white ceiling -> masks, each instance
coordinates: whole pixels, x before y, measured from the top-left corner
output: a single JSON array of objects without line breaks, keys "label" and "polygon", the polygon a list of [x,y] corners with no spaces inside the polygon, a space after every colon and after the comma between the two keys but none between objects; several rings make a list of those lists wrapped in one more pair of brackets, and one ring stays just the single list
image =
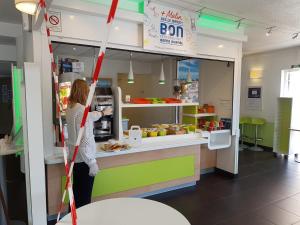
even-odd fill
[{"label": "white ceiling", "polygon": [[[208,7],[203,11],[206,13],[215,15],[230,19],[235,21],[241,18],[246,18],[245,22],[245,33],[249,37],[248,42],[243,45],[243,52],[247,54],[252,53],[271,50],[288,47],[300,45],[300,34],[298,39],[292,40],[292,34],[296,32],[300,32],[300,0],[164,0],[162,1],[195,11],[200,9],[203,7]],[[266,31],[266,27],[276,26],[270,37],[265,36]]]},{"label": "white ceiling", "polygon": [[4,22],[21,24],[22,22],[22,18],[21,14],[15,7],[14,0],[0,0],[0,21]]},{"label": "white ceiling", "polygon": [[[248,42],[244,43],[243,52],[247,54],[300,45],[300,37],[294,40],[291,38],[293,33],[300,32],[300,0],[164,0],[162,1],[174,5],[174,7],[181,7],[195,11],[201,9],[202,7],[206,7],[205,12],[234,20],[241,18],[245,18],[248,19],[243,22],[246,26],[245,31],[249,38]],[[21,13],[15,9],[14,0],[0,0],[0,21],[14,23],[22,23]],[[270,37],[265,36],[266,28],[272,26],[276,26]],[[93,54],[81,52],[78,54]],[[117,59],[118,55],[112,56]]]}]

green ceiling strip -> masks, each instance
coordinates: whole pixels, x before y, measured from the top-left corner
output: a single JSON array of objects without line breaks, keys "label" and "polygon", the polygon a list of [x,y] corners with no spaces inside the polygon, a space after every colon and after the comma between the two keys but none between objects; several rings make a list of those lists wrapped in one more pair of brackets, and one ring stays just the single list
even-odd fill
[{"label": "green ceiling strip", "polygon": [[[197,27],[203,27],[218,30],[229,32],[236,32],[237,22],[233,21],[234,20],[224,18],[222,17],[205,14],[202,14],[200,18],[199,17],[196,23]],[[142,14],[144,14],[144,0],[120,0],[119,5],[119,9],[130,11]],[[109,6],[111,4],[111,0],[83,0],[81,1],[105,5],[105,6]],[[241,27],[243,26],[242,24]]]},{"label": "green ceiling strip", "polygon": [[[130,11],[143,14],[144,12],[144,0],[120,0],[118,8],[121,9]],[[97,4],[101,4],[106,6],[110,6],[111,2],[111,0],[82,0],[82,1],[95,3]]]},{"label": "green ceiling strip", "polygon": [[[199,17],[196,23],[196,25],[199,27],[203,27],[218,30],[230,32],[235,32],[237,28],[237,24],[235,21],[228,19],[216,16],[208,15],[206,14],[202,14],[201,17]],[[241,26],[242,28],[242,25]]]}]

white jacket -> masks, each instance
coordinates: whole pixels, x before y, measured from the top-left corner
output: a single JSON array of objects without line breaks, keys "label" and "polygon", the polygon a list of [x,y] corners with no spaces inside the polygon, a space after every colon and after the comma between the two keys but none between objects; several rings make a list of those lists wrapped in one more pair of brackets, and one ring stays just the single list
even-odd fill
[{"label": "white jacket", "polygon": [[[101,112],[93,111],[94,112],[89,112],[85,126],[79,149],[75,162],[84,162],[89,166],[94,163],[96,163],[95,154],[96,156],[96,146],[93,131],[95,121],[99,120],[102,114]],[[82,118],[84,113],[85,107],[77,102],[71,109],[69,106],[66,112],[66,117],[68,133],[68,137],[69,157],[70,161],[73,156],[77,138],[79,131]]]}]

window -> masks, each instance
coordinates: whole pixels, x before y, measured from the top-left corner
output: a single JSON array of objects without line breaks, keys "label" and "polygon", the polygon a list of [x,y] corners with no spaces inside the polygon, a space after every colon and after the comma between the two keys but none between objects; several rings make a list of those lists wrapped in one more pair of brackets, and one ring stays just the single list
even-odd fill
[{"label": "window", "polygon": [[282,72],[281,79],[281,90],[280,97],[289,97],[296,98],[300,97],[300,87],[299,89],[300,81],[300,69],[296,68],[298,69],[283,70]]}]

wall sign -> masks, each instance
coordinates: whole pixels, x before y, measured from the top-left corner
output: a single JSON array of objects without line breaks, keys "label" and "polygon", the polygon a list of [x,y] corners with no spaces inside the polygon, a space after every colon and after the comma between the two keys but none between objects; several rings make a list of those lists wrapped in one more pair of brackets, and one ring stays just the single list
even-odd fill
[{"label": "wall sign", "polygon": [[195,20],[195,15],[190,13],[186,11],[182,11],[178,9],[171,8],[154,3],[150,2],[149,4],[145,4],[144,23],[144,48],[150,50],[165,50],[170,51],[176,53],[196,53],[197,49],[197,38]]},{"label": "wall sign", "polygon": [[248,98],[253,98],[260,99],[261,97],[261,87],[249,87],[248,90]]},{"label": "wall sign", "polygon": [[60,12],[50,11],[48,13],[49,18],[48,19],[48,26],[50,30],[50,31],[55,32],[62,32],[62,25],[61,18],[61,14]]},{"label": "wall sign", "polygon": [[249,87],[248,90],[248,95],[247,102],[248,110],[255,111],[262,111],[262,88],[260,87]]}]

